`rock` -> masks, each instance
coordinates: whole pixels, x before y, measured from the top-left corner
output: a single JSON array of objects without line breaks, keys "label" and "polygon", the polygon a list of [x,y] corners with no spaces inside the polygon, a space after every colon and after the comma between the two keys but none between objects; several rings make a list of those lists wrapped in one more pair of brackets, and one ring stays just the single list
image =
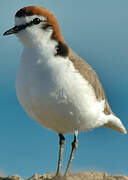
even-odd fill
[{"label": "rock", "polygon": [[[128,177],[127,176],[119,175],[110,175],[106,173],[96,172],[81,172],[79,173],[73,173],[68,176],[64,177],[64,176],[59,177],[55,177],[55,174],[48,174],[40,175],[36,174],[29,178],[25,178],[25,180],[128,180]],[[20,176],[16,175],[15,175],[11,176],[5,177],[0,177],[0,180],[23,180]]]},{"label": "rock", "polygon": [[22,180],[20,176],[16,175],[11,175],[13,176],[4,177],[0,177],[0,180]]}]

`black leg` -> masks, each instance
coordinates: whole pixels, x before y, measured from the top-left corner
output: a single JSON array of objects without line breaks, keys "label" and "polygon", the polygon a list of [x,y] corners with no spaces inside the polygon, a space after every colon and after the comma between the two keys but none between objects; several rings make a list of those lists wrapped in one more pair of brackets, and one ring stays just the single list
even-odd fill
[{"label": "black leg", "polygon": [[59,140],[60,148],[59,153],[58,166],[56,174],[56,176],[60,176],[61,174],[62,165],[62,161],[64,149],[65,139],[63,135],[64,134],[58,134],[59,136]]},{"label": "black leg", "polygon": [[74,154],[78,146],[78,142],[77,138],[78,134],[78,131],[75,131],[74,136],[74,141],[72,143],[72,148],[70,156],[67,167],[65,172],[65,176],[69,174],[72,161],[74,157]]}]

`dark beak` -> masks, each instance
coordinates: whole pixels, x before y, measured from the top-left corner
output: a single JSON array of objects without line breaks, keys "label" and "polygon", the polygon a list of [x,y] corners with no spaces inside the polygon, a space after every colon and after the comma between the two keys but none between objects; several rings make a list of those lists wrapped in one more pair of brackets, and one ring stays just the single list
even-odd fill
[{"label": "dark beak", "polygon": [[7,35],[14,34],[18,33],[18,26],[16,26],[12,28],[5,32],[4,33],[3,35],[6,36]]}]

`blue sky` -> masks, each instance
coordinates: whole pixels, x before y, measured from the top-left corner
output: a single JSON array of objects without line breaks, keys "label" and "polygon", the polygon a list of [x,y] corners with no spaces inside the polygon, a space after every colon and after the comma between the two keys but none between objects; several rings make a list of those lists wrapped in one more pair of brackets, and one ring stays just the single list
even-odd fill
[{"label": "blue sky", "polygon": [[[21,53],[23,48],[15,36],[3,37],[1,34],[13,26],[14,15],[19,8],[30,5],[38,5],[46,7],[56,15],[62,30],[62,32],[67,43],[69,45],[93,67],[99,76],[104,88],[113,111],[122,121],[127,129],[128,127],[128,119],[127,115],[128,107],[128,51],[128,13],[127,9],[128,5],[128,0],[88,0],[82,1],[67,0],[63,1],[57,0],[31,0],[27,1],[23,0],[15,0],[11,1],[5,0],[1,0],[0,13],[1,20],[0,27],[0,32],[1,36],[0,41],[0,52],[1,56],[0,61],[0,111],[1,117],[0,124],[0,172],[6,175],[14,174],[18,174],[23,177],[29,177],[36,173],[40,173],[41,174],[56,171],[58,152],[58,137],[55,133],[41,127],[27,116],[17,100],[15,89],[15,80]],[[79,147],[72,165],[72,171],[103,171],[112,174],[123,174],[128,175],[128,136],[116,132],[110,129],[100,128],[91,131],[79,134]],[[72,135],[66,135],[66,139],[67,141],[65,149],[63,167],[64,169],[66,167],[73,137]]]}]

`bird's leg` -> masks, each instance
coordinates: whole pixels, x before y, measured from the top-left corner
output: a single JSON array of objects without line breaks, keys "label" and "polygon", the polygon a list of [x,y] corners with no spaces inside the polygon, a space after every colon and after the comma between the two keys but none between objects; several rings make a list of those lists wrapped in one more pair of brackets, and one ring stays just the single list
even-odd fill
[{"label": "bird's leg", "polygon": [[78,135],[78,131],[75,131],[74,136],[74,141],[72,143],[72,148],[70,156],[66,170],[64,176],[65,174],[65,176],[69,174],[72,161],[74,157],[74,154],[78,146],[78,141],[77,137]]},{"label": "bird's leg", "polygon": [[63,135],[64,134],[58,134],[59,136],[59,140],[60,148],[59,153],[58,166],[56,174],[56,176],[60,176],[61,174],[62,165],[62,161],[64,149],[65,139]]}]

